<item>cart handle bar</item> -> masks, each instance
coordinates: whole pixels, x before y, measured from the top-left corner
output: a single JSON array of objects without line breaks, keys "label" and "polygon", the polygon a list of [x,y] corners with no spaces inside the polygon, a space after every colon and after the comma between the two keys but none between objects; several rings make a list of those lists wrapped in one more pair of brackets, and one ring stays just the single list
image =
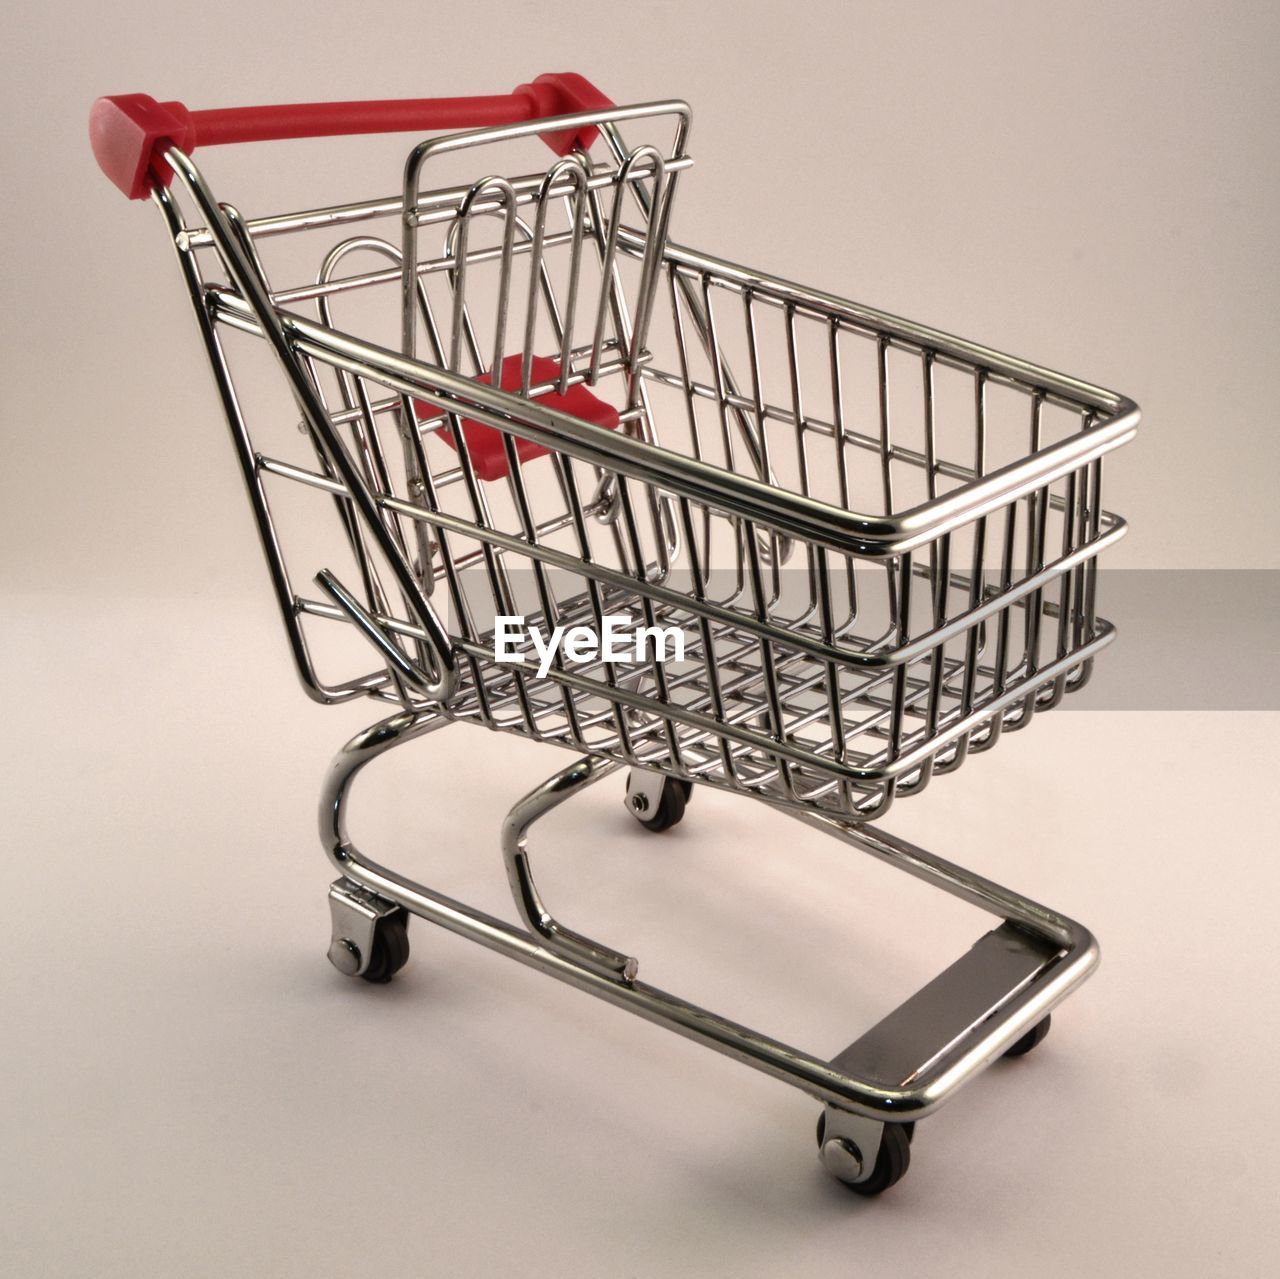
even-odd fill
[{"label": "cart handle bar", "polygon": [[[158,102],[144,93],[99,98],[89,110],[89,137],[96,160],[106,176],[130,199],[148,198],[154,182],[168,183],[172,175],[161,156],[172,145],[189,154],[198,146],[299,138],[393,132],[423,132],[491,127],[609,109],[614,103],[579,74],[569,72],[544,74],[504,95],[284,105],[191,111],[180,102]],[[557,155],[566,155],[576,147],[589,148],[598,132],[594,125],[580,125],[539,135]]]}]

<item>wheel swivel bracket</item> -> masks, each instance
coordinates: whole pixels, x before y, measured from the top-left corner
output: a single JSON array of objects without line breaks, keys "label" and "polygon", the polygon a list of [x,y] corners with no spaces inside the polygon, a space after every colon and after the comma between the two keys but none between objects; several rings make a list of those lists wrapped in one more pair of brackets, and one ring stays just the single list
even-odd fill
[{"label": "wheel swivel bracket", "polygon": [[330,886],[329,897],[332,931],[328,957],[333,966],[345,975],[354,977],[362,975],[368,970],[373,952],[376,931],[380,920],[403,912],[403,908],[344,877],[337,880]]},{"label": "wheel swivel bracket", "polygon": [[884,1130],[883,1121],[853,1113],[828,1103],[825,1107],[820,1157],[827,1170],[838,1179],[849,1184],[855,1184],[868,1180],[873,1174]]}]

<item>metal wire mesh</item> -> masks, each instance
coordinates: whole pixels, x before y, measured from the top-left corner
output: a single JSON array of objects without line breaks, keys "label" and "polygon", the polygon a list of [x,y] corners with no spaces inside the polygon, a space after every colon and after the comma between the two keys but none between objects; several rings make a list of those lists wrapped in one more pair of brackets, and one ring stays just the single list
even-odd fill
[{"label": "metal wire mesh", "polygon": [[[303,682],[322,701],[364,695],[422,705],[409,671],[434,659],[422,602],[441,619],[458,672],[442,714],[781,802],[867,819],[1080,687],[1111,630],[1097,615],[1095,557],[1124,527],[1101,509],[1102,455],[1125,440],[1126,402],[1080,383],[833,297],[669,244],[666,236],[688,114],[676,103],[602,116],[606,156],[573,155],[539,172],[422,188],[422,174],[442,153],[529,139],[533,129],[506,129],[414,149],[401,198],[242,223],[230,210],[224,226],[193,169],[186,185],[210,221],[190,227],[169,195],[159,197],[207,325],[206,333]],[[571,660],[558,653],[540,677],[530,645],[521,664],[495,659],[495,619],[516,614],[538,628],[602,625],[620,613],[646,628],[678,628],[684,642],[681,660]],[[255,406],[230,371],[274,325],[295,400],[319,404],[324,420]],[[321,679],[313,655],[313,625],[353,621],[390,661],[333,682]],[[309,282],[274,285],[269,249],[303,240],[319,267]],[[330,568],[347,594],[323,599],[299,591],[285,562]],[[627,148],[618,126],[674,117],[673,142]],[[575,424],[557,411],[576,387],[600,407],[614,431]],[[321,502],[337,540],[286,549],[281,509],[294,504],[302,543],[314,537]],[[243,284],[251,267],[269,293],[269,316]]]}]

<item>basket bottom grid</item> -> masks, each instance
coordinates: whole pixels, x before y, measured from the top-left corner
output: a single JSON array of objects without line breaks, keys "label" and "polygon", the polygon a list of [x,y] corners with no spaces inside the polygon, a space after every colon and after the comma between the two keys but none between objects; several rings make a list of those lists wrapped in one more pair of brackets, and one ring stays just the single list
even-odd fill
[{"label": "basket bottom grid", "polygon": [[[683,655],[660,662],[559,661],[538,678],[539,654],[531,641],[507,646],[521,662],[497,662],[492,628],[460,646],[466,657],[448,717],[677,775],[699,783],[856,820],[879,816],[893,797],[922,789],[933,773],[951,771],[1005,728],[1021,724],[1064,677],[1038,678],[1026,660],[1001,672],[982,658],[990,646],[980,634],[975,675],[965,691],[965,656],[940,653],[909,663],[902,678],[902,715],[895,729],[896,668],[833,663],[730,623],[693,615],[689,610],[613,589],[601,589],[595,602],[587,591],[560,602],[555,622],[597,630],[597,611],[645,618],[645,625],[679,630],[684,639]],[[961,736],[925,749],[965,717],[1023,685],[1025,694]],[[894,777],[884,771],[907,752],[921,757]],[[528,614],[525,626],[550,631],[540,615]]]}]

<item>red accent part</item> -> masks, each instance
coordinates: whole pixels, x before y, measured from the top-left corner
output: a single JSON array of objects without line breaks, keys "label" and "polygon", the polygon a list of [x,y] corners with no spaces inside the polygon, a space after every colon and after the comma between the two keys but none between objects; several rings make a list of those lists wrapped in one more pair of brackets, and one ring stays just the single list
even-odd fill
[{"label": "red accent part", "polygon": [[[531,112],[527,118],[532,119],[606,110],[615,104],[584,77],[575,72],[542,74],[529,84],[518,86],[516,94],[527,94],[532,100]],[[561,130],[540,134],[541,139],[559,156],[568,155],[576,145],[587,151],[595,140],[598,130],[594,125],[583,128]]]},{"label": "red accent part", "polygon": [[[90,109],[90,141],[101,170],[131,199],[146,198],[151,188],[150,170],[163,183],[172,176],[154,152],[172,144],[189,153],[199,146],[297,138],[388,132],[429,132],[517,124],[541,118],[607,109],[614,104],[585,78],[572,72],[542,75],[507,95],[454,98],[348,102],[237,108],[191,112],[180,102],[159,103],[143,94],[99,98]],[[589,148],[598,133],[594,126],[548,132],[539,136],[560,156],[576,147]]]},{"label": "red accent part", "polygon": [[[178,102],[158,103],[146,94],[98,98],[91,108],[89,119],[90,143],[99,166],[107,177],[131,199],[147,198],[152,187],[152,155],[174,144],[188,153],[196,144],[196,133],[191,114]],[[167,184],[172,175],[166,165],[155,167],[155,179]]]},{"label": "red accent part", "polygon": [[[465,417],[460,424],[476,476],[485,481],[503,478],[510,472],[502,431]],[[572,386],[562,395],[554,391],[535,396],[533,402],[610,430],[619,426],[619,412],[595,396],[585,385],[579,383]],[[554,358],[534,356],[531,362],[530,385],[558,382],[562,367]],[[523,354],[513,354],[502,361],[499,390],[518,392],[521,386]],[[518,461],[522,464],[551,451],[544,446],[512,436]],[[415,400],[415,411],[419,419],[438,417],[440,410]],[[451,428],[444,426],[439,431],[441,438],[453,448],[457,447]],[[492,385],[491,374],[485,373],[474,380],[487,385]]]}]

